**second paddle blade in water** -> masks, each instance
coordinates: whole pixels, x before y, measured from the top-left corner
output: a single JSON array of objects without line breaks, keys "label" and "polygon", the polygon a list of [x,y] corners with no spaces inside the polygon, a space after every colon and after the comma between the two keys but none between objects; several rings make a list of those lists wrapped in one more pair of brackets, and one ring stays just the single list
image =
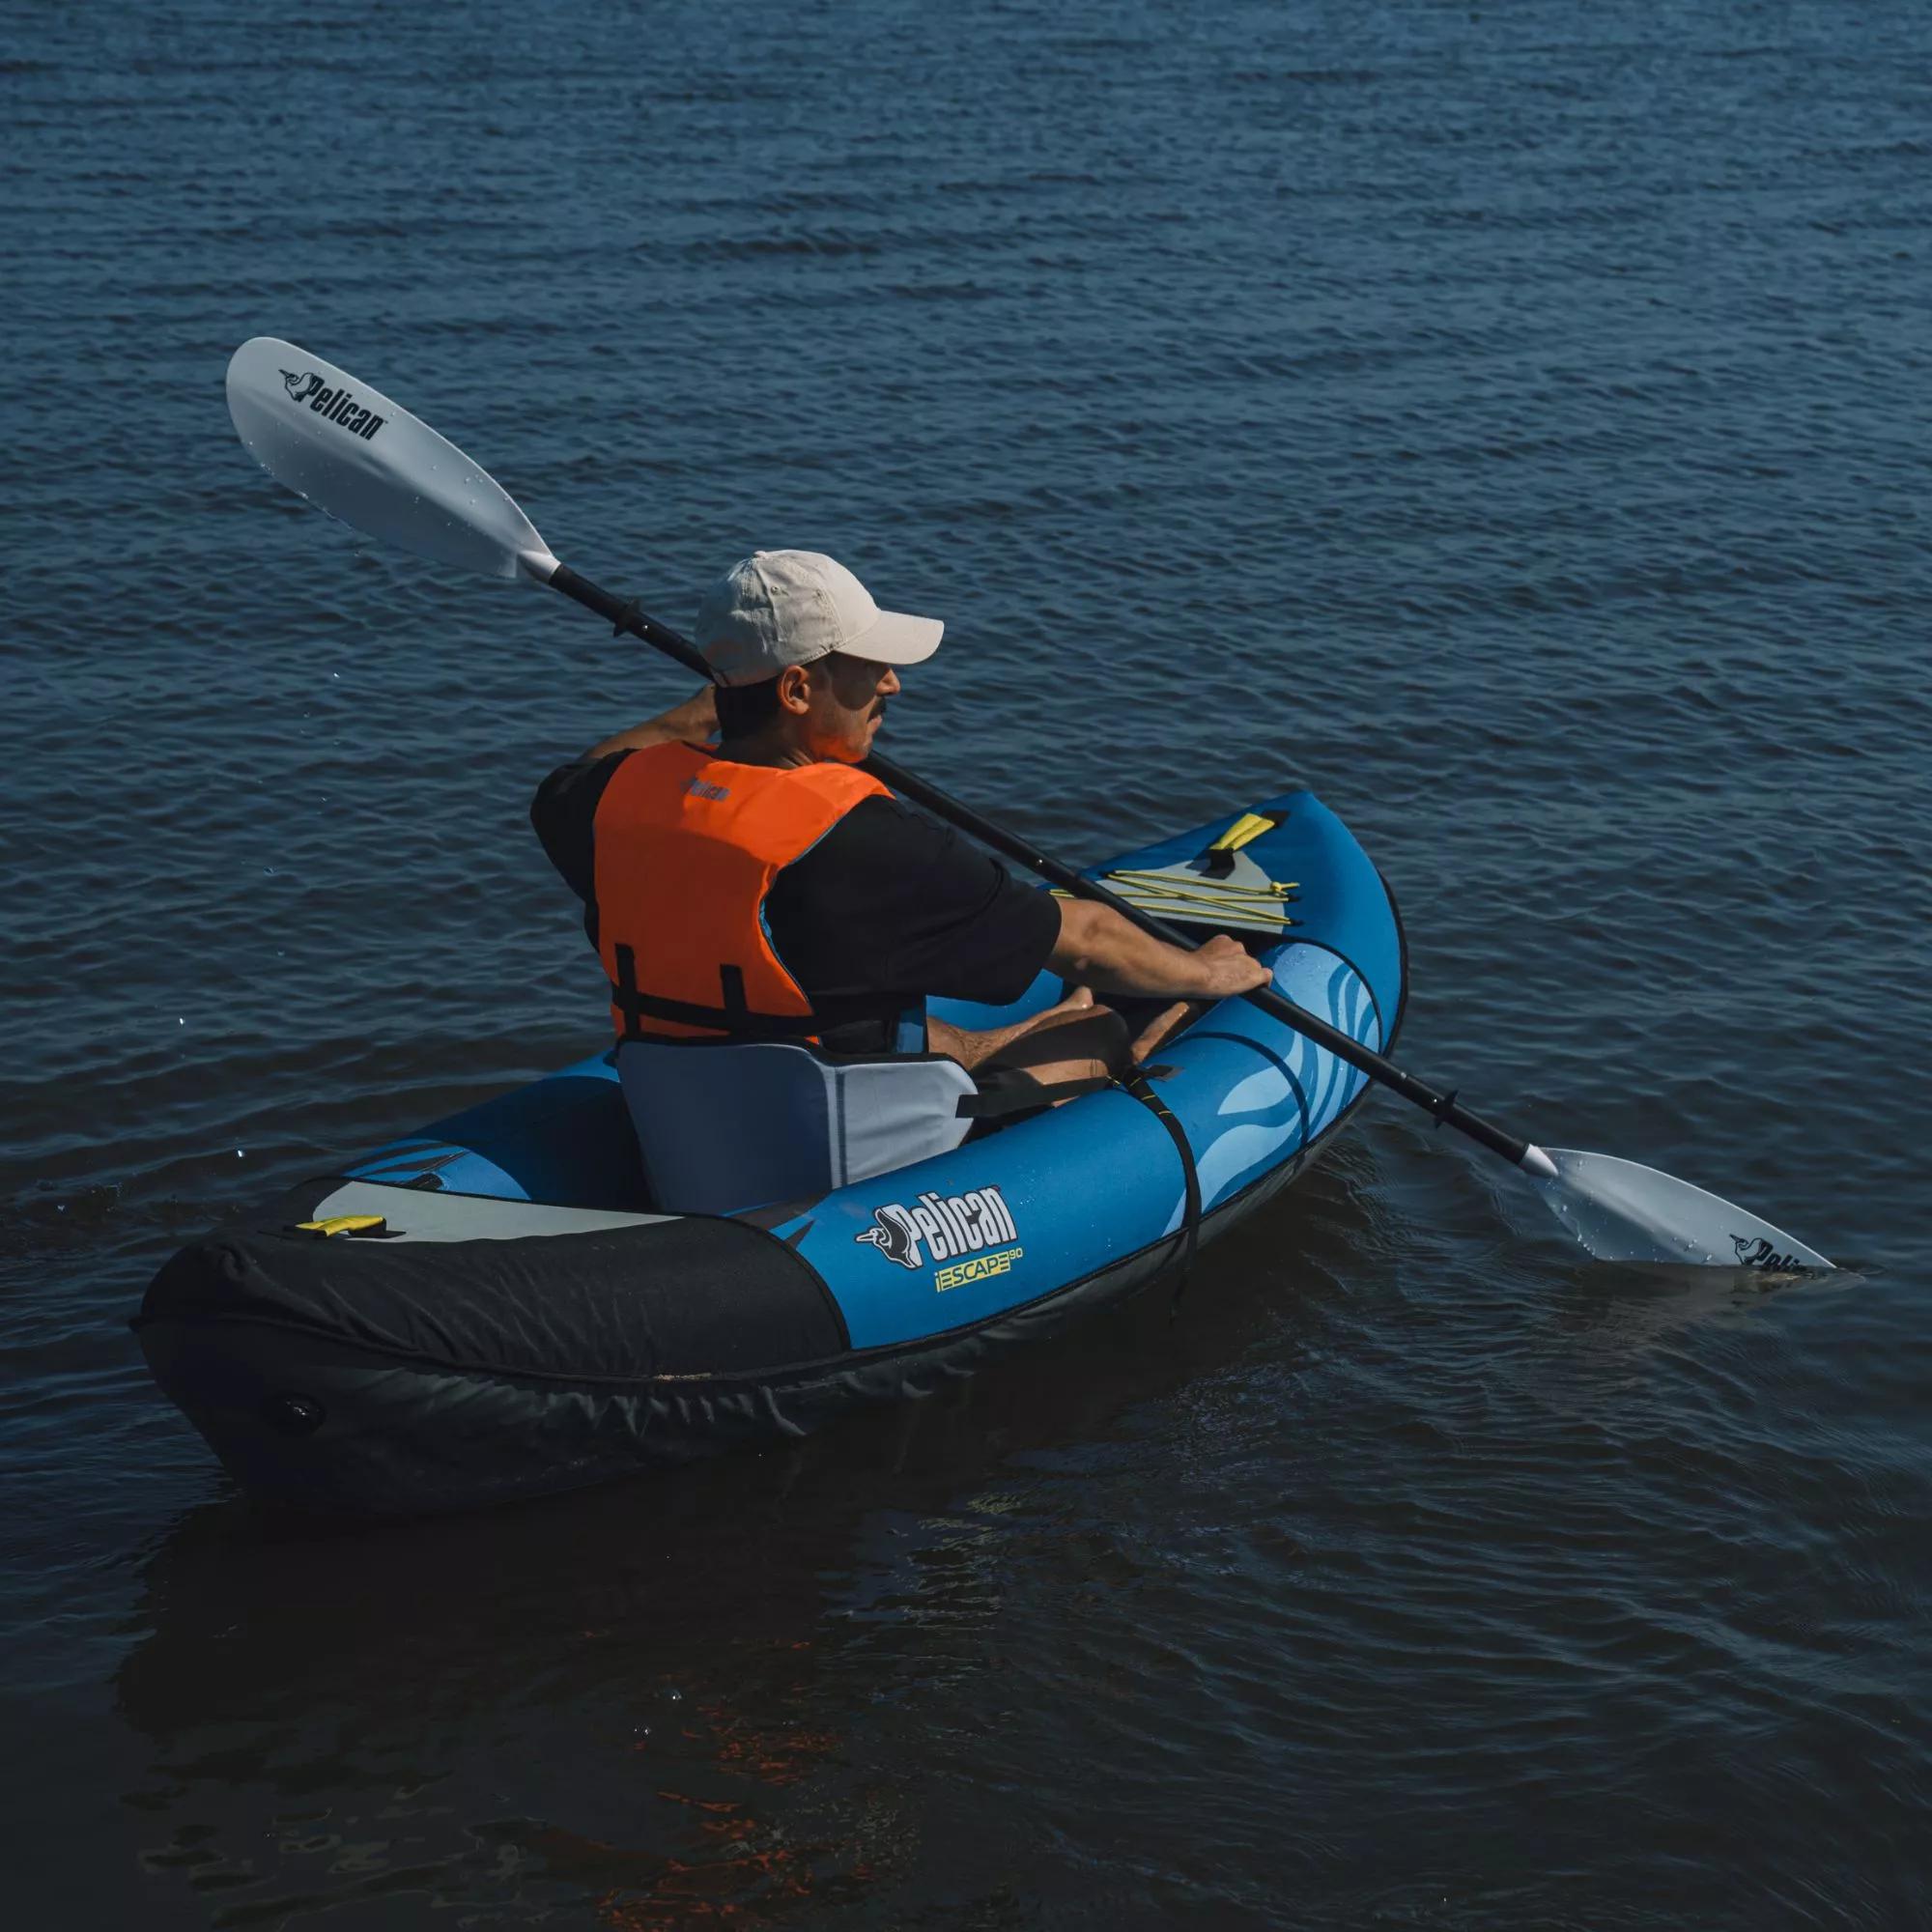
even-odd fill
[{"label": "second paddle blade in water", "polygon": [[545,543],[513,499],[462,450],[381,393],[315,355],[278,338],[255,337],[232,356],[225,381],[230,413],[243,444],[275,478],[346,524],[430,559],[505,579],[531,573],[545,578],[555,565]]},{"label": "second paddle blade in water", "polygon": [[1555,1179],[1531,1179],[1552,1211],[1591,1254],[1603,1260],[1761,1268],[1776,1271],[1833,1269],[1833,1263],[1764,1220],[1681,1179],[1638,1164],[1599,1153],[1558,1149],[1544,1149],[1558,1172]]}]

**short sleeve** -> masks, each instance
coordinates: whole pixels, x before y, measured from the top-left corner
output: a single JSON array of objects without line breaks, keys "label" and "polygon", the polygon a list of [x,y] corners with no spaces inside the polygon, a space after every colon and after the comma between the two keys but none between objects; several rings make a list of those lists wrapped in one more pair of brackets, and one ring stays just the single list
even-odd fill
[{"label": "short sleeve", "polygon": [[544,779],[530,804],[531,825],[548,857],[578,897],[590,907],[594,893],[594,820],[606,786],[628,752],[617,752],[599,758],[581,758],[556,768]]},{"label": "short sleeve", "polygon": [[781,873],[767,898],[767,920],[774,950],[808,994],[874,993],[951,997],[996,1005],[1017,1000],[1046,964],[1060,934],[1060,907],[1049,894],[1023,884],[954,830],[915,812],[895,799],[871,798],[855,807],[815,846]]}]

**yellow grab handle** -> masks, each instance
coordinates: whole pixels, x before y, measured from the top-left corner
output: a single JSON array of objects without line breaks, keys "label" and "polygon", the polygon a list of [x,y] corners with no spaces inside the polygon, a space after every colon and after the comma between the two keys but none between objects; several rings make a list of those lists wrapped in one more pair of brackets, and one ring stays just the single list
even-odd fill
[{"label": "yellow grab handle", "polygon": [[1278,821],[1249,811],[1242,815],[1207,848],[1208,852],[1236,851],[1265,833],[1275,829]]},{"label": "yellow grab handle", "polygon": [[384,1232],[386,1228],[385,1216],[365,1214],[338,1216],[294,1224],[298,1231],[317,1233],[325,1236],[348,1236]]}]

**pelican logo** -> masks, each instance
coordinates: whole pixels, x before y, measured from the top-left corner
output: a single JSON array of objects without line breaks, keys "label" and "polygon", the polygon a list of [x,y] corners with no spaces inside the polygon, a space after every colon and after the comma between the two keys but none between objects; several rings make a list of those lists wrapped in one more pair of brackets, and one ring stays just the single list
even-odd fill
[{"label": "pelican logo", "polygon": [[289,398],[366,440],[372,440],[384,424],[385,418],[361,405],[349,388],[334,389],[327,386],[323,377],[312,371],[298,372],[280,370]]},{"label": "pelican logo", "polygon": [[1742,1266],[1780,1272],[1801,1270],[1802,1265],[1795,1257],[1777,1252],[1765,1237],[1752,1238],[1741,1236],[1731,1236],[1738,1263]]},{"label": "pelican logo", "polygon": [[[857,1243],[873,1245],[887,1259],[911,1271],[920,1268],[928,1258],[935,1263],[948,1262],[1017,1240],[1017,1229],[998,1187],[987,1187],[948,1197],[931,1192],[921,1194],[912,1207],[895,1201],[873,1209],[873,1225],[855,1236]],[[1022,1251],[1015,1247],[997,1272],[1004,1272]]]}]

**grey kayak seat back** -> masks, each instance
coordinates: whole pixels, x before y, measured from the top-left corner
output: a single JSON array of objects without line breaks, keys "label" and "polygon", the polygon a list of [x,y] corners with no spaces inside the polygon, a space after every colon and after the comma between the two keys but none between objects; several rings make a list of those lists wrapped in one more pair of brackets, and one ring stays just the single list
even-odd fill
[{"label": "grey kayak seat back", "polygon": [[978,1090],[959,1063],[939,1055],[870,1060],[829,1055],[796,1042],[631,1041],[617,1048],[617,1069],[656,1208],[674,1213],[728,1213],[770,1203],[816,1197],[881,1173],[949,1151],[962,1142],[974,1122],[959,1109]]}]

